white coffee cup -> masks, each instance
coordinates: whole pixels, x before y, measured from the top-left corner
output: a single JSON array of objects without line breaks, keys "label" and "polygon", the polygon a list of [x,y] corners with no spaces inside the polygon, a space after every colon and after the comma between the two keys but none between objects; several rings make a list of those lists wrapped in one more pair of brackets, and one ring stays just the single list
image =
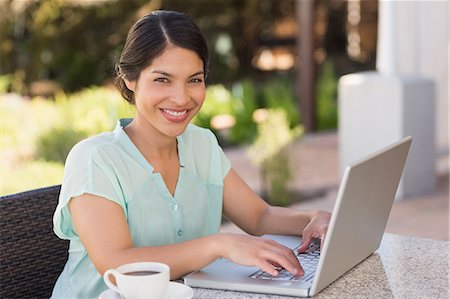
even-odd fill
[{"label": "white coffee cup", "polygon": [[[168,265],[162,263],[152,262],[139,262],[122,265],[116,269],[109,269],[103,274],[104,281],[107,286],[120,294],[127,299],[148,298],[161,298],[164,294],[170,280],[170,269]],[[110,279],[110,275],[114,276],[116,281],[116,285],[113,284]]]}]

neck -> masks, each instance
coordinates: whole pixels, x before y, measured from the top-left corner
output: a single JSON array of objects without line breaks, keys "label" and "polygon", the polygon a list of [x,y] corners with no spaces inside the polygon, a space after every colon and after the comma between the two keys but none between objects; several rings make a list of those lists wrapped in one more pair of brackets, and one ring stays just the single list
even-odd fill
[{"label": "neck", "polygon": [[124,128],[125,131],[129,137],[139,150],[148,158],[153,157],[159,159],[167,159],[172,157],[177,156],[177,144],[176,137],[167,136],[158,131],[151,125],[145,121],[141,121],[136,117],[129,125]]}]

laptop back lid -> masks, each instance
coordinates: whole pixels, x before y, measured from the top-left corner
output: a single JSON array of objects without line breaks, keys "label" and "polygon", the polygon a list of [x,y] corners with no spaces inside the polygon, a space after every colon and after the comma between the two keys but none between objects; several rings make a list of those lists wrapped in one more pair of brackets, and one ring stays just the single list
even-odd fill
[{"label": "laptop back lid", "polygon": [[337,199],[322,250],[321,257],[309,295],[313,296],[374,252],[379,247],[386,225],[404,167],[409,149],[412,141],[412,137],[407,137],[354,163],[346,168],[338,193]]}]

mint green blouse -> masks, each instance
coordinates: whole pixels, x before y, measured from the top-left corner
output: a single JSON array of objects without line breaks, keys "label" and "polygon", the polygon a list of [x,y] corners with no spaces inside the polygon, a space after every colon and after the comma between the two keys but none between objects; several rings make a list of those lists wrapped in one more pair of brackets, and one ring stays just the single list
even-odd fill
[{"label": "mint green blouse", "polygon": [[120,205],[124,211],[127,220],[133,243],[136,247],[173,244],[212,234],[218,233],[221,221],[223,192],[223,181],[230,168],[230,162],[225,156],[214,135],[211,131],[190,124],[182,135],[177,137],[178,154],[181,166],[174,196],[168,190],[160,174],[153,172],[153,168],[135,146],[123,129],[132,119],[121,119],[113,132],[107,132],[87,139],[74,146],[66,160],[64,178],[58,204],[53,219],[54,231],[60,238],[70,240],[69,255],[68,260],[54,287],[52,298],[95,298],[107,289],[100,274],[96,270],[74,228],[67,203],[71,198],[87,193],[103,197]]}]

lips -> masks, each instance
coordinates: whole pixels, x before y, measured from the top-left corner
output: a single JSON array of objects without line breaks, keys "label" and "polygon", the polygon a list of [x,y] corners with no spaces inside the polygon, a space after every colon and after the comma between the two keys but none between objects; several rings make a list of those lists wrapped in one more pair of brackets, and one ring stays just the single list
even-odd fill
[{"label": "lips", "polygon": [[165,118],[170,121],[173,122],[181,122],[187,119],[189,110],[175,110],[164,108],[162,109],[160,109],[160,110]]}]

